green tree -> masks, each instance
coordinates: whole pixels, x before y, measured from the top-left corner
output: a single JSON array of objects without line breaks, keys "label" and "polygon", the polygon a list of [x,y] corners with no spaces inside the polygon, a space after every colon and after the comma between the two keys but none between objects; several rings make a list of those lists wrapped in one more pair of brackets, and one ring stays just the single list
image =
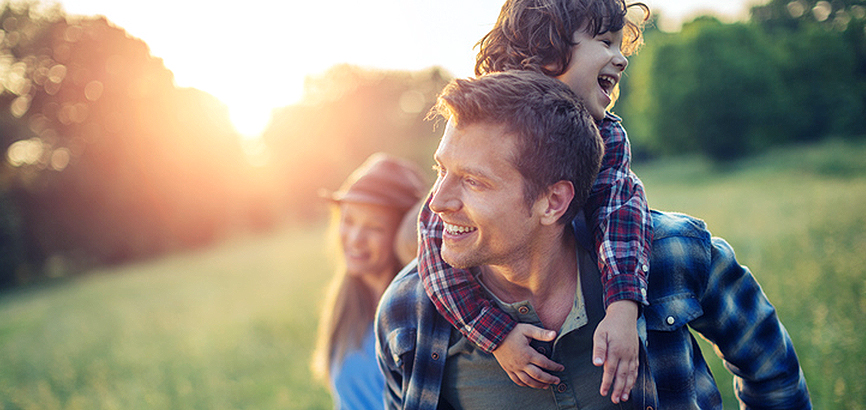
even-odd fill
[{"label": "green tree", "polygon": [[806,141],[815,141],[831,136],[861,136],[866,123],[866,65],[864,47],[866,8],[858,4],[815,2],[808,4],[796,0],[791,2],[775,2],[753,9],[753,18],[750,22],[726,24],[710,17],[699,18],[684,25],[679,33],[648,32],[645,49],[633,59],[623,87],[629,91],[617,107],[624,116],[637,153],[647,155],[667,155],[697,152],[721,162],[760,151],[772,145]]},{"label": "green tree", "polygon": [[244,179],[249,173],[237,134],[229,122],[227,108],[213,97],[198,90],[175,88],[172,73],[150,53],[147,45],[102,18],[68,17],[57,7],[42,15],[25,6],[4,5],[0,15],[0,71],[4,87],[0,96],[0,119],[4,124],[0,148],[5,155],[2,170],[3,191],[20,212],[28,253],[34,273],[45,259],[62,262],[54,265],[69,267],[128,261],[161,253],[206,244],[223,235],[243,212],[248,193]]},{"label": "green tree", "polygon": [[640,100],[628,105],[639,113],[639,118],[648,124],[642,129],[651,135],[652,147],[662,153],[701,152],[714,159],[723,160],[734,158],[771,144],[768,135],[777,114],[771,102],[779,99],[781,92],[779,75],[768,62],[776,59],[762,34],[745,24],[726,25],[712,18],[701,18],[685,25],[677,35],[660,38],[649,54],[649,61],[644,61],[643,72],[634,76],[644,80],[645,91],[637,96]]},{"label": "green tree", "polygon": [[763,29],[783,52],[780,68],[786,86],[790,91],[789,115],[787,119],[792,125],[790,140],[805,141],[820,139],[827,135],[849,136],[859,134],[866,124],[866,58],[866,0],[835,0],[831,2],[815,0],[774,0],[764,5],[753,7],[751,11],[751,21]]},{"label": "green tree", "polygon": [[414,160],[420,164],[429,164],[441,131],[425,118],[437,95],[450,78],[437,67],[417,72],[369,70],[349,65],[341,65],[332,68],[321,75],[307,78],[303,103],[275,111],[263,138],[270,148],[278,186],[282,195],[280,206],[305,219],[311,214],[320,213],[325,207],[317,198],[317,191],[323,188],[336,189],[342,180],[369,155],[378,151],[384,151]]}]

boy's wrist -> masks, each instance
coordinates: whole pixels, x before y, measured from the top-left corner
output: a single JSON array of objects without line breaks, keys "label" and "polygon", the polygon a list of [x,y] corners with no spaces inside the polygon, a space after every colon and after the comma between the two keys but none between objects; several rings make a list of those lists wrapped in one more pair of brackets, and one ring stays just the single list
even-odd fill
[{"label": "boy's wrist", "polygon": [[613,316],[637,319],[639,311],[638,303],[632,300],[622,299],[624,300],[619,300],[612,303],[608,306],[606,315]]}]

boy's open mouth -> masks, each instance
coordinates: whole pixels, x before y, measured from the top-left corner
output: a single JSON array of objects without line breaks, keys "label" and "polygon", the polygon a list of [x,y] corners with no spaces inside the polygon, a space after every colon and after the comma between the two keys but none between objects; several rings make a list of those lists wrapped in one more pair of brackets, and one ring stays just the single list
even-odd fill
[{"label": "boy's open mouth", "polygon": [[606,75],[602,75],[598,77],[598,82],[601,88],[607,95],[611,94],[616,84],[616,79],[612,76]]}]

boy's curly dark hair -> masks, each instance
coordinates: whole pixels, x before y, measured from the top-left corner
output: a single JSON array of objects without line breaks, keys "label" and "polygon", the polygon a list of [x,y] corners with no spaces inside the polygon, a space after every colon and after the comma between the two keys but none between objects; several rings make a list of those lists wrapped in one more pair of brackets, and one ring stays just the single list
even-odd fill
[{"label": "boy's curly dark hair", "polygon": [[[570,62],[574,34],[577,30],[586,28],[590,34],[597,35],[612,31],[623,30],[623,53],[627,56],[633,53],[642,43],[643,24],[649,18],[649,8],[643,2],[628,3],[624,0],[507,0],[492,30],[483,37],[476,45],[479,51],[476,57],[475,74],[479,75],[509,70],[531,70],[555,77],[565,72]],[[639,9],[643,16],[635,21],[626,16],[631,8]]]}]

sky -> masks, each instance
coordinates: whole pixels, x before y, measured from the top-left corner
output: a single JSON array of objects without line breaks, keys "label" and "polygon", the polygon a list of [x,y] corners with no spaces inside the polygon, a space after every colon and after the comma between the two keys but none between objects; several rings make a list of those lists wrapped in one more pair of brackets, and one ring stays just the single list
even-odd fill
[{"label": "sky", "polygon": [[[148,44],[152,55],[163,59],[165,66],[174,73],[176,86],[197,88],[213,95],[227,105],[232,121],[241,134],[253,138],[264,129],[273,109],[297,103],[301,96],[305,76],[321,74],[333,65],[347,63],[369,68],[417,70],[439,65],[457,77],[471,76],[474,63],[474,45],[493,25],[504,0],[304,0],[244,0],[240,1],[188,0],[41,0],[44,5],[58,3],[69,15],[102,16]],[[680,22],[702,14],[713,14],[727,20],[745,17],[750,6],[762,0],[643,0],[654,11],[663,16],[662,29],[675,28]]]}]

